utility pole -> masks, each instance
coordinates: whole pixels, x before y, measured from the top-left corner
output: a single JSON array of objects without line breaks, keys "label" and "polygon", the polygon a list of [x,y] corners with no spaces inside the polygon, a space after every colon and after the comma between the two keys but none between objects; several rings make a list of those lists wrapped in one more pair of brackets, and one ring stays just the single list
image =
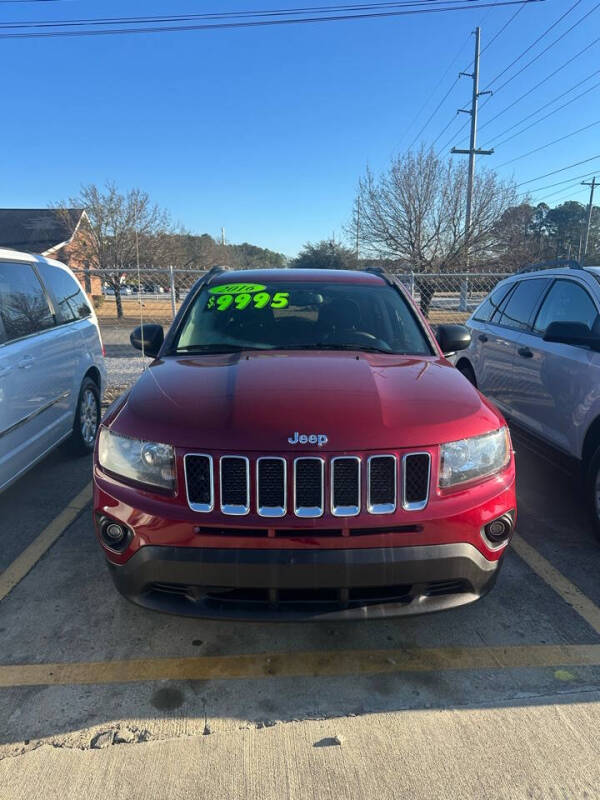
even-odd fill
[{"label": "utility pole", "polygon": [[451,151],[454,154],[462,154],[469,155],[469,165],[467,195],[465,219],[465,233],[466,264],[468,268],[469,256],[469,242],[471,231],[472,206],[475,169],[475,155],[492,155],[494,150],[487,150],[477,149],[477,126],[478,104],[479,97],[485,94],[491,94],[491,91],[479,92],[480,37],[480,30],[478,26],[475,30],[475,45],[474,68],[473,73],[459,73],[459,76],[471,77],[473,82],[471,109],[459,109],[459,112],[471,115],[470,144],[469,150],[453,147]]},{"label": "utility pole", "polygon": [[224,246],[225,244],[225,229],[223,226],[221,229],[221,245]]},{"label": "utility pole", "polygon": [[588,207],[586,225],[583,246],[583,252],[581,261],[582,267],[585,263],[585,259],[587,252],[593,206],[593,201],[596,184],[596,179],[594,175],[591,182],[587,182],[583,181],[581,185],[590,186],[590,198]]},{"label": "utility pole", "polygon": [[360,234],[360,199],[358,199],[357,202],[356,230],[356,259],[358,264],[359,258]]}]

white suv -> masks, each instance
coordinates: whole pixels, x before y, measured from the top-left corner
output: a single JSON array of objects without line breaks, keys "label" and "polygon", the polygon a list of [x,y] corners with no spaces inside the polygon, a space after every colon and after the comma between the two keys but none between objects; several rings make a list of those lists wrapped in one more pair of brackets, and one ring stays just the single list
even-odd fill
[{"label": "white suv", "polygon": [[501,409],[507,417],[546,442],[577,460],[583,469],[586,491],[596,528],[600,535],[600,267],[581,267],[575,262],[566,262],[567,266],[548,268],[538,264],[500,282],[466,322],[472,333],[471,345],[456,360],[456,367]]},{"label": "white suv", "polygon": [[71,436],[75,451],[92,452],[100,417],[100,404],[106,377],[101,339],[95,314],[75,277],[65,265],[39,256],[0,249],[0,491],[15,480],[53,448]]}]

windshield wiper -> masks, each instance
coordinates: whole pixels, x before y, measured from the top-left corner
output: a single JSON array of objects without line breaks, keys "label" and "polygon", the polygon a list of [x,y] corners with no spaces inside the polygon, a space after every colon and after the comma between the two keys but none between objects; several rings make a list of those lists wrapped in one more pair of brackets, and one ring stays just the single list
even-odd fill
[{"label": "windshield wiper", "polygon": [[367,345],[336,344],[326,343],[313,343],[309,344],[289,345],[282,345],[272,349],[285,350],[319,350],[342,351],[355,351],[374,352],[386,354],[395,354],[392,350],[385,349]]},{"label": "windshield wiper", "polygon": [[224,345],[191,345],[177,348],[172,351],[173,355],[194,354],[222,354],[235,353],[245,351],[262,351],[270,348],[236,345],[222,344]]},{"label": "windshield wiper", "polygon": [[173,355],[204,354],[223,354],[247,351],[269,352],[282,350],[283,351],[321,350],[334,351],[354,351],[373,352],[385,354],[394,354],[394,351],[367,345],[336,344],[328,343],[307,343],[303,344],[285,344],[259,347],[238,345],[191,345],[178,348],[172,351]]}]

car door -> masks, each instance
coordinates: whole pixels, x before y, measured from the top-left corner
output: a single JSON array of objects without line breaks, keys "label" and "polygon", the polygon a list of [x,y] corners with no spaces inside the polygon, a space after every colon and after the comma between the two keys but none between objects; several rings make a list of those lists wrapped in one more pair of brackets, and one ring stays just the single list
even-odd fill
[{"label": "car door", "polygon": [[0,313],[3,340],[0,344],[0,488],[25,469],[51,445],[51,434],[48,430],[47,421],[55,400],[53,392],[52,365],[48,365],[44,360],[42,341],[46,335],[51,335],[55,322],[48,299],[36,274],[29,263],[0,262]]},{"label": "car door", "polygon": [[35,267],[49,296],[55,312],[57,326],[53,332],[45,337],[44,347],[46,360],[53,365],[53,395],[60,399],[53,408],[51,424],[56,425],[57,437],[62,436],[71,429],[82,375],[82,371],[88,344],[84,332],[89,326],[83,321],[91,316],[91,310],[80,285],[66,269],[59,265],[40,260]]},{"label": "car door", "polygon": [[471,342],[467,350],[463,352],[461,356],[466,356],[474,372],[477,384],[480,388],[488,380],[484,367],[487,355],[486,351],[490,336],[489,324],[494,315],[501,307],[514,287],[514,282],[502,282],[491,292],[475,311],[467,323],[471,333]]},{"label": "car door", "polygon": [[479,389],[493,400],[507,413],[512,413],[515,395],[520,391],[513,372],[517,351],[517,344],[521,332],[527,328],[539,303],[540,298],[548,282],[548,278],[523,278],[515,283],[514,287],[487,323],[477,377]]},{"label": "car door", "polygon": [[600,389],[597,384],[600,355],[586,347],[544,341],[543,336],[550,322],[580,322],[592,329],[598,317],[598,307],[582,281],[576,278],[560,277],[554,281],[545,296],[530,330],[522,333],[517,346],[515,377],[520,389],[513,402],[513,415],[516,420],[550,443],[570,453],[577,453],[577,440],[581,438],[577,429],[586,420],[585,408],[597,400]]}]

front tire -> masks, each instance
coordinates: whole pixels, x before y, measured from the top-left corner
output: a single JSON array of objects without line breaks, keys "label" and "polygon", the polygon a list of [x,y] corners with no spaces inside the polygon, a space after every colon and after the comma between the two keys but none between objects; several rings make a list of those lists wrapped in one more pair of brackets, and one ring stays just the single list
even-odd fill
[{"label": "front tire", "polygon": [[467,379],[473,386],[477,387],[476,377],[473,369],[470,364],[466,361],[461,361],[457,366],[457,368]]},{"label": "front tire", "polygon": [[101,414],[100,394],[97,384],[87,376],[82,383],[78,398],[71,440],[71,449],[78,454],[86,454],[93,451],[97,431],[99,426]]},{"label": "front tire", "polygon": [[596,536],[600,539],[600,447],[598,447],[591,459],[588,467],[586,479],[586,495],[588,507]]}]

